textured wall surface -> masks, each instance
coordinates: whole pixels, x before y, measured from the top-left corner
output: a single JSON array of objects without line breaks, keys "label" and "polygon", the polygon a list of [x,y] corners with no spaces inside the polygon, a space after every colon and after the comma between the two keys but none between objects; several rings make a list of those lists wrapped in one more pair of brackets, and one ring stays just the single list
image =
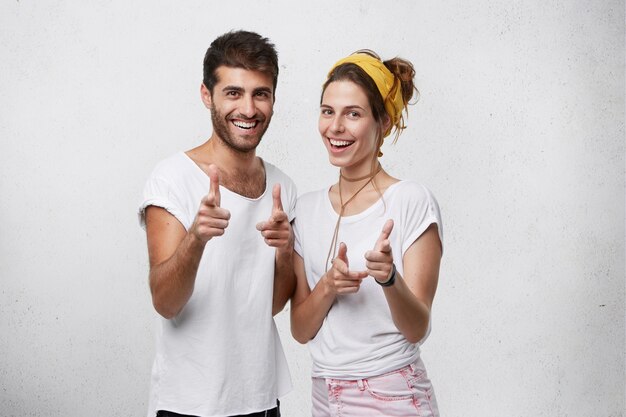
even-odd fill
[{"label": "textured wall surface", "polygon": [[[395,146],[386,143],[382,163],[396,177],[418,180],[432,189],[440,202],[445,224],[445,253],[434,310],[434,331],[422,350],[444,416],[532,416],[624,417],[625,378],[624,1],[547,1],[341,1],[294,2],[286,0],[224,2],[194,1],[2,1],[0,7],[0,414],[6,416],[144,416],[154,339],[154,317],[148,293],[146,243],[135,214],[144,181],[156,162],[176,151],[194,147],[210,136],[210,119],[199,98],[202,57],[211,40],[227,30],[241,28],[257,30],[277,43],[281,66],[274,120],[258,152],[291,175],[302,193],[334,182],[338,172],[329,165],[316,128],[320,86],[331,63],[355,49],[372,48],[386,58],[399,54],[415,62],[421,99],[411,110],[408,128]],[[309,416],[309,352],[291,339],[287,313],[276,317],[291,367],[295,389],[283,399],[285,416]]]}]

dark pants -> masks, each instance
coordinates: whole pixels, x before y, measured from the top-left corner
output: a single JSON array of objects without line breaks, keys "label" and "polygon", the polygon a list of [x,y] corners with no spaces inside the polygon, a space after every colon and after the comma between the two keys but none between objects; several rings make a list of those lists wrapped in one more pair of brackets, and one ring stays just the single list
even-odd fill
[{"label": "dark pants", "polygon": [[[257,412],[255,413],[237,416],[231,416],[234,417],[281,417],[280,410],[280,403],[277,399],[277,407],[266,411]],[[172,412],[164,410],[157,411],[156,417],[197,417],[195,416],[185,415]]]}]

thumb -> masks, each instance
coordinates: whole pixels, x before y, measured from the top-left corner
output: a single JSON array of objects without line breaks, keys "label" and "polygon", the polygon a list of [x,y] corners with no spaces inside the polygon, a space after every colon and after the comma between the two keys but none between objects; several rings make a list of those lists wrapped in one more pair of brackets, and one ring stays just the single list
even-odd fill
[{"label": "thumb", "polygon": [[274,212],[279,211],[284,211],[283,209],[281,197],[281,185],[278,183],[274,185],[272,193],[273,199],[273,210]]},{"label": "thumb", "polygon": [[389,252],[389,245],[384,245],[384,243],[389,237],[393,229],[394,223],[392,219],[388,219],[385,223],[379,236],[374,248],[375,250],[383,252]]},{"label": "thumb", "polygon": [[210,179],[209,201],[211,201],[216,207],[220,207],[221,198],[219,188],[219,170],[214,164],[210,164],[208,168],[208,175]]}]

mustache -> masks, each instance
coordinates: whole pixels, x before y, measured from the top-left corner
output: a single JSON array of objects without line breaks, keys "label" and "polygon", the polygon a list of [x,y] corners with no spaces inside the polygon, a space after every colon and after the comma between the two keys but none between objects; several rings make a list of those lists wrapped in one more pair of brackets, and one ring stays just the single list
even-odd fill
[{"label": "mustache", "polygon": [[254,116],[250,117],[240,114],[235,114],[237,115],[232,115],[227,119],[232,120],[237,119],[245,121],[255,121],[264,122],[267,118],[261,114],[255,114]]}]

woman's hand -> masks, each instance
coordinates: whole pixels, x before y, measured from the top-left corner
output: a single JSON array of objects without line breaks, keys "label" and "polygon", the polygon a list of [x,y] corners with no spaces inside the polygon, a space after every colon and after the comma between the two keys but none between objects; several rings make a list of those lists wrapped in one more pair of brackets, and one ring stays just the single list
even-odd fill
[{"label": "woman's hand", "polygon": [[355,293],[359,290],[362,279],[368,276],[368,272],[364,271],[349,271],[349,262],[347,256],[347,246],[344,242],[340,243],[337,257],[333,261],[332,268],[324,275],[323,279],[326,292],[335,296],[337,295]]},{"label": "woman's hand", "polygon": [[350,271],[347,256],[347,247],[344,243],[340,243],[338,255],[333,261],[331,269],[324,274],[312,291],[307,282],[303,260],[298,254],[294,255],[294,268],[297,280],[296,290],[291,300],[291,331],[294,338],[301,343],[306,343],[316,336],[338,295],[355,293],[359,290],[361,282],[369,274],[365,271]]},{"label": "woman's hand", "polygon": [[365,254],[367,273],[376,279],[379,283],[383,284],[390,279],[393,269],[393,256],[389,237],[393,229],[394,224],[392,219],[388,219],[385,223],[373,250],[367,251]]}]

